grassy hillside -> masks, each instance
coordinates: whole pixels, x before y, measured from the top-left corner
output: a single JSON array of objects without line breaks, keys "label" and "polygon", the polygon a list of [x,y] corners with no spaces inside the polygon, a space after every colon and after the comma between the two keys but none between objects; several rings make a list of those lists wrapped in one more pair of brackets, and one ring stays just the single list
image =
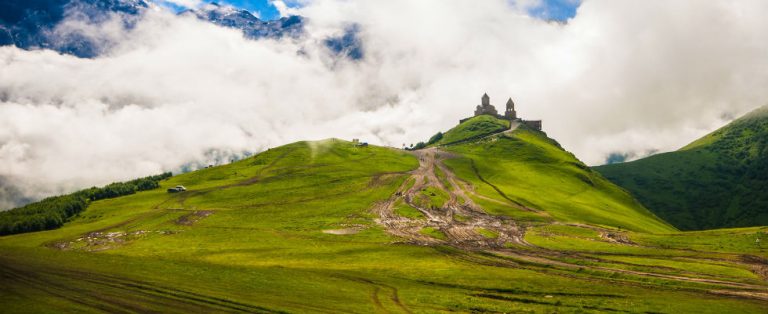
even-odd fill
[{"label": "grassy hillside", "polygon": [[[0,237],[0,307],[3,313],[107,312],[114,313],[147,312],[179,313],[200,312],[419,313],[456,312],[549,312],[762,313],[768,303],[764,270],[766,250],[751,239],[764,236],[767,229],[739,229],[689,235],[666,226],[589,170],[541,134],[527,129],[474,144],[456,145],[451,152],[436,150],[410,153],[382,147],[359,147],[344,141],[300,142],[276,148],[237,162],[180,175],[159,182],[160,188],[116,198],[97,200],[59,229]],[[533,207],[529,210],[508,200],[476,176],[471,160],[485,179],[510,198]],[[481,163],[502,162],[503,174],[494,177],[492,166]],[[189,188],[185,193],[167,193],[164,189],[181,184]],[[451,226],[433,222],[447,212]],[[520,183],[542,175],[535,185]],[[473,229],[479,218],[490,223]],[[472,239],[461,243],[452,241],[458,236]],[[380,209],[389,207],[391,216],[382,215]],[[525,187],[533,196],[515,189]],[[449,215],[458,209],[468,214]],[[413,233],[392,233],[400,228]],[[419,230],[419,224],[432,224]]]},{"label": "grassy hillside", "polygon": [[443,145],[475,139],[491,134],[500,132],[509,128],[511,123],[507,120],[499,119],[489,115],[483,115],[479,116],[473,117],[455,127],[443,134],[442,139],[435,144],[439,145]]},{"label": "grassy hillside", "polygon": [[551,219],[567,222],[581,222],[647,232],[670,232],[676,230],[652,214],[625,192],[586,166],[570,153],[562,149],[555,141],[548,138],[544,133],[521,127],[515,131],[482,140],[449,147],[445,149],[462,156],[445,161],[459,176],[468,180],[481,192],[499,200],[510,200],[526,207],[546,213]]},{"label": "grassy hillside", "polygon": [[594,167],[596,170],[612,181],[630,191],[645,205],[659,216],[681,229],[687,230],[768,225],[768,149],[768,108],[761,108],[696,141],[677,151],[656,155],[631,162]]}]

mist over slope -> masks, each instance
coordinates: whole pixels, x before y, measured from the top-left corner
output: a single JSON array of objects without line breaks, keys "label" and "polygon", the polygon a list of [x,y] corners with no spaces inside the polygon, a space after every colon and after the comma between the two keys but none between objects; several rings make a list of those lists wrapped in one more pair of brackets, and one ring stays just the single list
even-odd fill
[{"label": "mist over slope", "polygon": [[677,151],[655,155],[632,162],[607,165],[594,168],[612,181],[625,188],[638,197],[641,202],[661,217],[681,229],[690,230],[768,225],[768,149],[768,107],[763,107],[750,113],[688,145]]}]

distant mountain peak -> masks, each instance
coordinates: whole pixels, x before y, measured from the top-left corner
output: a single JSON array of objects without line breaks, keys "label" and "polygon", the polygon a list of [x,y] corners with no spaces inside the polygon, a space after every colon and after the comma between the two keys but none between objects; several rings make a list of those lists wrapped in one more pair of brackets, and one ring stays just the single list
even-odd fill
[{"label": "distant mountain peak", "polygon": [[[0,2],[0,46],[11,45],[27,50],[42,49],[49,49],[83,58],[94,58],[102,54],[115,44],[104,38],[94,38],[87,34],[69,30],[62,32],[56,28],[67,19],[83,20],[91,24],[102,23],[117,15],[124,20],[124,24],[129,28],[138,21],[142,13],[148,9],[158,7],[149,0],[8,0]],[[262,20],[252,12],[216,2],[212,2],[195,9],[184,10],[177,15],[191,15],[201,20],[225,27],[240,30],[247,39],[255,40],[265,38],[299,38],[304,35],[306,21],[304,17],[295,15],[282,17],[275,20]],[[340,59],[361,60],[365,55],[364,46],[360,37],[361,29],[359,25],[354,24],[347,27],[340,33],[326,38],[322,43],[329,52]]]},{"label": "distant mountain peak", "polygon": [[[73,33],[62,34],[56,31],[56,27],[67,18],[84,19],[90,23],[102,23],[116,14],[126,19],[127,26],[147,9],[153,6],[151,2],[142,0],[8,0],[0,2],[0,45],[14,45],[23,49],[50,49],[63,53],[85,58],[98,57],[109,44],[82,34]],[[180,15],[192,14],[200,19],[225,27],[240,29],[248,39],[292,37],[297,37],[304,33],[304,18],[297,16],[290,16],[271,21],[263,21],[249,11],[214,2],[205,5],[200,8],[179,13]]]}]

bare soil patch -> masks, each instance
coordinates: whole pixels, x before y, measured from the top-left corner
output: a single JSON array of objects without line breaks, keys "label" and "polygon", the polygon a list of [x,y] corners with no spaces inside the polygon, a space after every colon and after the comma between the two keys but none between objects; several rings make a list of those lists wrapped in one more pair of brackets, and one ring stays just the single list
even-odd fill
[{"label": "bare soil patch", "polygon": [[[374,206],[373,210],[379,217],[376,221],[385,227],[390,233],[406,239],[410,242],[423,245],[436,244],[448,244],[471,250],[486,248],[499,248],[508,242],[523,243],[522,237],[524,230],[512,220],[505,217],[489,215],[466,195],[465,183],[460,181],[441,161],[451,156],[436,149],[432,148],[413,152],[420,161],[419,168],[411,172],[411,179],[415,183],[408,189],[406,183],[389,199]],[[423,206],[425,194],[421,192],[429,188],[438,189],[450,197],[441,208]],[[413,219],[397,215],[394,210],[394,204],[400,200],[422,213],[426,219]],[[438,230],[445,235],[445,239],[437,239],[421,232],[426,228]],[[499,237],[491,238],[481,235],[476,231],[481,228],[496,233]],[[437,167],[446,175],[442,182],[434,173]]]},{"label": "bare soil patch", "polygon": [[189,226],[193,225],[197,222],[213,214],[215,212],[211,210],[198,210],[191,213],[181,216],[174,222],[179,225]]},{"label": "bare soil patch", "polygon": [[347,235],[356,234],[358,233],[362,230],[358,228],[347,228],[343,229],[332,229],[322,230],[323,233],[337,235]]},{"label": "bare soil patch", "polygon": [[142,230],[128,232],[122,231],[101,232],[101,231],[91,232],[71,241],[59,241],[48,245],[49,247],[60,250],[76,250],[94,252],[108,250],[125,245],[135,240],[154,234],[168,235],[177,233],[177,231],[167,230],[152,231]]}]

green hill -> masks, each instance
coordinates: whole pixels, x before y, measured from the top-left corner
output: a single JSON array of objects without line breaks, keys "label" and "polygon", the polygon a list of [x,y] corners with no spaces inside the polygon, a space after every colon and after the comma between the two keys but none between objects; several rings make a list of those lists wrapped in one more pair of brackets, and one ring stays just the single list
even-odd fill
[{"label": "green hill", "polygon": [[510,122],[507,120],[498,119],[488,115],[480,115],[482,116],[473,117],[444,133],[441,139],[435,143],[441,145],[450,144],[479,138],[506,130],[510,127]]},{"label": "green hill", "polygon": [[[447,147],[447,151],[459,154],[463,157],[450,159],[445,162],[460,176],[467,179],[480,190],[502,200],[506,199],[547,214],[552,219],[565,222],[581,222],[647,232],[670,232],[676,230],[659,219],[641,205],[625,192],[582,163],[572,154],[562,149],[557,142],[549,138],[543,133],[521,126],[516,130],[480,140]],[[489,116],[482,116],[483,120],[470,120],[450,131],[446,135],[472,128],[473,124],[485,124],[487,119],[500,120]],[[511,214],[501,210],[500,213]]]},{"label": "green hill", "polygon": [[593,168],[635,195],[645,205],[662,218],[681,229],[687,230],[768,225],[768,149],[768,108],[760,108],[677,151],[655,155],[631,162],[601,166]]},{"label": "green hill", "polygon": [[[227,165],[209,168],[157,180],[157,187],[114,198],[94,199],[55,230],[0,236],[0,307],[4,313],[99,312],[152,312],[175,313],[204,312],[312,313],[579,312],[762,313],[768,304],[767,251],[755,238],[768,238],[768,228],[731,229],[691,233],[680,232],[656,218],[625,193],[588,168],[540,132],[523,128],[485,135],[455,144],[409,152],[336,140],[287,144]],[[168,193],[167,188],[183,185],[188,191]],[[475,119],[460,128],[475,129]]]}]

